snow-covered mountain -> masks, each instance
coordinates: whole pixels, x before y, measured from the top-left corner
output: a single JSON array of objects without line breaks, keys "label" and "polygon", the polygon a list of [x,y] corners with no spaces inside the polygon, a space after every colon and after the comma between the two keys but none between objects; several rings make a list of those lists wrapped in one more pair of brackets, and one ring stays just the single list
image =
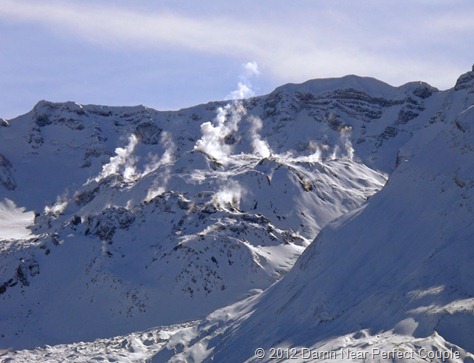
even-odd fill
[{"label": "snow-covered mountain", "polygon": [[[408,155],[390,177],[386,186],[366,203],[326,226],[285,277],[257,297],[221,310],[211,315],[197,326],[192,341],[178,356],[193,361],[225,361],[229,362],[258,361],[321,361],[316,359],[303,360],[319,352],[322,361],[424,361],[434,355],[433,361],[472,361],[474,349],[474,223],[474,81],[474,71],[460,78],[454,91],[446,92],[441,121],[427,124],[402,149],[403,155]],[[265,359],[257,359],[254,354],[256,347],[263,347],[267,353]],[[284,357],[271,360],[270,355],[276,347]],[[470,78],[470,84],[459,86],[465,78]],[[383,359],[383,352],[393,355]]]},{"label": "snow-covered mountain", "polygon": [[3,355],[8,359],[38,359],[87,361],[96,357],[133,361],[152,357],[153,361],[212,361],[224,362],[261,361],[253,354],[258,346],[268,351],[264,361],[285,361],[285,356],[270,360],[271,348],[293,348],[302,362],[302,349],[337,352],[340,358],[345,349],[370,353],[372,349],[414,351],[421,362],[420,349],[458,352],[464,358],[473,359],[474,293],[472,261],[474,161],[473,116],[474,70],[460,77],[454,89],[441,92],[419,81],[396,88],[371,78],[351,76],[282,86],[269,95],[246,100],[212,103],[175,112],[160,112],[143,107],[125,108],[41,102],[28,114],[2,123],[0,130],[0,236],[0,348],[22,349],[47,344],[72,343]]}]

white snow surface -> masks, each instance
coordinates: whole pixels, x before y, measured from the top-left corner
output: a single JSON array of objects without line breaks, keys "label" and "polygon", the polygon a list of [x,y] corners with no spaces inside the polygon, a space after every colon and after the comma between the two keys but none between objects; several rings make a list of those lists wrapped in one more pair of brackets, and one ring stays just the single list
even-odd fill
[{"label": "white snow surface", "polygon": [[[43,361],[198,362],[319,361],[426,361],[425,352],[450,352],[449,362],[473,361],[474,321],[473,231],[474,143],[472,129],[474,101],[471,72],[461,77],[455,89],[441,92],[419,81],[396,88],[376,80],[354,76],[282,86],[269,95],[230,103],[213,103],[175,112],[159,112],[142,106],[122,108],[41,102],[30,113],[8,122],[9,126],[0,128],[0,200],[8,200],[8,213],[37,212],[30,235],[13,236],[0,255],[0,348],[9,350],[1,355],[2,362]],[[372,356],[375,350],[408,352],[410,358]],[[336,356],[305,357],[305,353],[330,352]],[[254,355],[257,348],[266,349],[263,360]]]},{"label": "white snow surface", "polygon": [[27,228],[34,224],[34,212],[25,210],[25,208],[18,207],[12,200],[6,199],[0,202],[0,240],[18,240],[27,239],[32,236],[32,232]]}]

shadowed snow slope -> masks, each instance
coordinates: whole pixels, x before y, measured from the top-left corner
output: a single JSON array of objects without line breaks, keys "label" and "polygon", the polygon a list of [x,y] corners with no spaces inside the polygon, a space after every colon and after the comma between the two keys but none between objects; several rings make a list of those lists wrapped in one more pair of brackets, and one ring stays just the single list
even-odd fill
[{"label": "shadowed snow slope", "polygon": [[[74,343],[4,354],[23,362],[55,354],[57,360],[120,359],[124,361],[225,362],[261,361],[253,355],[257,346],[268,350],[264,361],[285,361],[285,357],[270,359],[271,348],[299,348],[297,356],[287,361],[305,361],[300,348],[322,349],[342,354],[347,347],[359,351],[400,349],[416,352],[415,362],[424,358],[420,350],[454,351],[472,360],[474,279],[472,237],[474,233],[474,192],[473,87],[469,73],[460,78],[458,89],[441,92],[423,83],[411,83],[395,88],[373,79],[353,76],[280,87],[270,95],[247,100],[205,105],[175,112],[159,112],[142,107],[121,108],[40,102],[31,113],[11,121],[0,133],[5,180],[11,181],[0,196],[37,213],[31,239],[4,242],[0,259],[0,348],[22,349],[47,344]],[[154,326],[191,322],[184,325],[150,329]],[[32,174],[38,182],[31,186]]]}]

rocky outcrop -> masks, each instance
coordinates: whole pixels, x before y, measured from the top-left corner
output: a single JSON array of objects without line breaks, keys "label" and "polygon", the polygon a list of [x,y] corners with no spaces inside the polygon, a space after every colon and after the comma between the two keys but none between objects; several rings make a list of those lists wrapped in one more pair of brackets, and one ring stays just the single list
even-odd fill
[{"label": "rocky outcrop", "polygon": [[19,264],[16,268],[14,276],[9,279],[3,283],[0,287],[0,295],[6,292],[9,287],[13,287],[19,284],[22,286],[30,286],[30,279],[40,273],[40,267],[37,261],[33,258],[26,259],[21,257]]},{"label": "rocky outcrop", "polygon": [[325,111],[334,110],[338,110],[342,111],[348,115],[356,117],[366,121],[378,119],[382,116],[382,108],[402,104],[403,100],[389,100],[382,97],[374,97],[362,91],[354,89],[342,89],[317,95],[309,93],[297,93],[296,96],[299,102],[299,108],[320,108]]},{"label": "rocky outcrop", "polygon": [[438,92],[438,89],[429,85],[429,84],[420,81],[416,88],[413,89],[412,92],[414,95],[422,99],[425,99],[430,97],[434,94],[432,93]]},{"label": "rocky outcrop", "polygon": [[10,161],[2,154],[0,154],[0,185],[2,185],[5,189],[10,190],[14,190],[17,186],[14,178],[13,177],[11,170],[12,169],[12,165]]},{"label": "rocky outcrop", "polygon": [[465,89],[472,88],[474,84],[474,66],[473,64],[472,71],[466,73],[460,76],[457,81],[454,89],[457,91]]},{"label": "rocky outcrop", "polygon": [[155,145],[159,143],[162,130],[155,124],[151,122],[143,122],[136,126],[135,130],[135,134],[144,144],[148,144]]},{"label": "rocky outcrop", "polygon": [[104,210],[103,210],[101,214],[96,217],[93,232],[96,235],[103,241],[111,242],[114,234],[117,229],[127,229],[135,220],[135,216],[132,212],[127,209],[123,207],[110,207]]}]

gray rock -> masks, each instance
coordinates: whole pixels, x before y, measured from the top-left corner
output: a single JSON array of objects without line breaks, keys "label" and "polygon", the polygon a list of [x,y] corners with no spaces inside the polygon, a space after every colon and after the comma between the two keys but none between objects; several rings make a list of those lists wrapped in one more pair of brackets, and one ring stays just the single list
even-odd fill
[{"label": "gray rock", "polygon": [[44,114],[36,116],[35,122],[39,127],[43,127],[52,124],[52,122],[47,114]]},{"label": "gray rock", "polygon": [[473,66],[473,70],[464,74],[459,77],[457,81],[454,89],[457,91],[474,87],[474,64]]},{"label": "gray rock", "polygon": [[420,98],[425,99],[431,96],[433,93],[438,91],[437,89],[428,85],[424,83],[420,83],[420,86],[415,88],[412,92],[414,95]]},{"label": "gray rock", "polygon": [[96,235],[102,240],[111,242],[113,237],[117,229],[127,229],[135,220],[135,216],[132,212],[127,209],[123,207],[111,207],[104,210],[101,214],[97,216],[95,226],[93,232]]},{"label": "gray rock", "polygon": [[76,205],[81,206],[85,205],[92,201],[95,197],[98,191],[99,191],[99,187],[97,187],[91,190],[86,190],[78,192],[75,195],[75,201]]},{"label": "gray rock", "polygon": [[11,172],[12,165],[10,161],[2,154],[0,154],[0,185],[2,185],[5,189],[9,190],[13,190],[15,189],[17,185],[15,179],[13,178],[12,171]]},{"label": "gray rock", "polygon": [[138,138],[140,140],[145,144],[158,144],[162,130],[162,129],[157,126],[151,122],[143,122],[136,126],[135,130],[135,134]]}]

